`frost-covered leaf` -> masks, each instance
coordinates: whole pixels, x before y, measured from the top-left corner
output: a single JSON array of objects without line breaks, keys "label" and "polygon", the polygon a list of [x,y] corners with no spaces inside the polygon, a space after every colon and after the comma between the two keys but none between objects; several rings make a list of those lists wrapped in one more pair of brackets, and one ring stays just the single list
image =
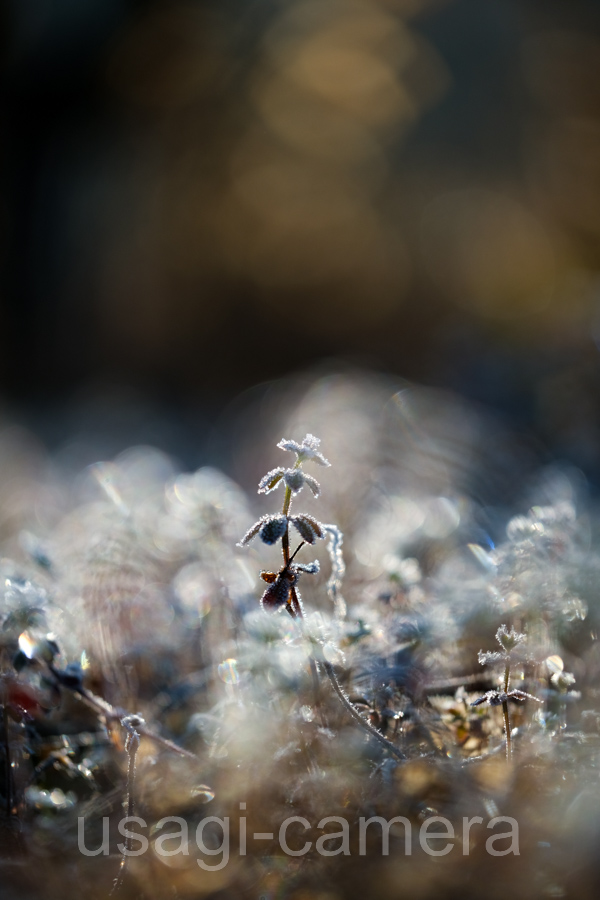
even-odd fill
[{"label": "frost-covered leaf", "polygon": [[320,484],[311,476],[304,474],[304,480],[312,492],[315,497],[318,497],[320,493]]},{"label": "frost-covered leaf", "polygon": [[299,572],[303,572],[309,574],[317,574],[320,570],[320,563],[316,560],[312,562],[305,564],[298,564],[294,566]]},{"label": "frost-covered leaf", "polygon": [[280,515],[265,515],[255,522],[239,542],[237,546],[243,547],[247,544],[258,534],[263,541],[268,544],[273,544],[284,534],[287,526],[287,517]]},{"label": "frost-covered leaf", "polygon": [[509,653],[522,643],[526,641],[526,635],[515,631],[513,627],[509,633],[507,626],[503,624],[499,628],[495,636],[497,641],[504,650]]},{"label": "frost-covered leaf", "polygon": [[503,660],[507,658],[506,654],[495,651],[491,651],[487,652],[480,650],[478,654],[478,660],[481,665],[485,665],[491,662],[495,662]]},{"label": "frost-covered leaf", "polygon": [[252,525],[251,527],[237,544],[237,546],[242,547],[248,544],[258,533],[264,521],[264,517],[263,517]]},{"label": "frost-covered leaf", "polygon": [[287,486],[295,496],[301,490],[308,478],[300,469],[288,469],[284,471],[283,477]]},{"label": "frost-covered leaf", "polygon": [[289,601],[291,588],[297,583],[297,574],[296,567],[291,567],[284,570],[279,574],[274,582],[266,589],[261,598],[261,605],[264,610],[270,612],[276,611]]},{"label": "frost-covered leaf", "polygon": [[258,493],[268,494],[278,486],[284,475],[285,470],[281,467],[277,467],[266,474],[259,483]]},{"label": "frost-covered leaf", "polygon": [[526,692],[519,690],[513,690],[506,692],[495,690],[490,690],[470,704],[473,707],[486,703],[493,707],[501,705],[509,700],[513,700],[516,702],[523,702],[528,699],[537,702],[541,702],[538,698]]},{"label": "frost-covered leaf", "polygon": [[319,448],[321,441],[310,433],[306,435],[301,444],[292,440],[282,439],[277,445],[280,449],[296,453],[300,462],[311,460],[322,466],[330,466],[329,461],[320,453]]},{"label": "frost-covered leaf", "polygon": [[305,514],[290,516],[290,521],[298,531],[305,542],[310,544],[314,544],[317,538],[323,538],[324,534],[320,523],[312,517]]},{"label": "frost-covered leaf", "polygon": [[266,519],[259,530],[259,536],[264,543],[271,545],[276,543],[283,535],[287,528],[287,516],[279,515],[281,516],[271,516]]}]

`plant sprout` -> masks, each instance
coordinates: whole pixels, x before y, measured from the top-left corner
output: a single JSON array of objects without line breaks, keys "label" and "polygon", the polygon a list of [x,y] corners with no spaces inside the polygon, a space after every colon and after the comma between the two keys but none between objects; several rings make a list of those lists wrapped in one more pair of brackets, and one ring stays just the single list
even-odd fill
[{"label": "plant sprout", "polygon": [[[283,565],[279,572],[261,571],[261,577],[269,586],[262,595],[261,606],[266,612],[277,612],[283,608],[295,619],[306,619],[297,586],[300,574],[316,574],[320,568],[317,560],[307,564],[294,563],[296,556],[305,544],[313,544],[329,535],[329,552],[332,562],[332,576],[328,584],[328,592],[335,605],[340,604],[339,586],[344,567],[341,551],[343,533],[334,525],[321,523],[311,516],[304,514],[290,515],[292,500],[306,485],[317,498],[320,493],[320,485],[313,477],[304,472],[302,467],[305,462],[312,461],[322,466],[330,466],[329,461],[319,452],[320,440],[308,433],[300,444],[292,440],[282,439],[277,446],[283,450],[294,452],[297,458],[293,468],[277,467],[266,474],[259,483],[258,492],[267,494],[284,484],[285,490],[281,514],[265,515],[255,522],[237,545],[244,547],[257,535],[269,546],[281,541]],[[318,706],[318,671],[320,665],[327,675],[337,696],[354,721],[358,724],[398,759],[405,760],[405,755],[362,717],[342,688],[331,663],[326,659],[320,642],[309,634],[304,623],[304,631],[312,647],[310,663],[316,688],[315,692]],[[290,555],[290,524],[303,539]]]},{"label": "plant sprout", "polygon": [[501,651],[479,651],[478,658],[481,665],[485,665],[492,662],[503,661],[505,666],[503,681],[503,690],[490,690],[471,704],[477,706],[487,702],[490,706],[502,706],[506,739],[506,747],[507,761],[510,762],[512,758],[512,740],[508,701],[522,702],[528,699],[540,702],[537,698],[530,694],[520,690],[509,690],[511,670],[511,664],[518,653],[518,648],[526,642],[526,635],[515,631],[513,627],[509,632],[507,626],[503,624],[498,629],[495,636],[501,648]]}]

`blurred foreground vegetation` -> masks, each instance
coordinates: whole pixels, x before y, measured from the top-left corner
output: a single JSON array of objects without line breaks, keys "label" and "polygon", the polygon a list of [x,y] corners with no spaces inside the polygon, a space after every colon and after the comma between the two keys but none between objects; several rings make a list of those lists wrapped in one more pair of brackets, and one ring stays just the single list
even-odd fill
[{"label": "blurred foreground vegetation", "polygon": [[[600,732],[598,628],[598,513],[579,472],[559,465],[539,466],[497,421],[453,396],[356,375],[334,376],[273,394],[252,412],[253,429],[239,423],[231,448],[239,484],[214,467],[184,473],[163,453],[148,447],[134,448],[74,475],[43,454],[30,436],[13,428],[0,433],[1,627],[2,735],[0,739],[0,876],[6,898],[107,897],[120,866],[117,825],[127,805],[127,733],[110,709],[140,714],[146,723],[136,760],[135,813],[147,822],[148,852],[130,860],[117,896],[148,898],[268,898],[441,897],[591,897],[596,895]],[[274,445],[283,436],[300,439],[308,430],[319,435],[332,468],[320,470],[323,496],[303,503],[309,513],[342,526],[347,570],[342,586],[346,611],[327,598],[328,557],[316,546],[323,573],[301,582],[310,629],[358,710],[407,757],[392,757],[353,722],[325,679],[316,700],[305,641],[292,618],[261,612],[259,570],[281,567],[275,548],[234,546],[258,514],[274,511],[270,496],[257,502],[255,485],[265,469],[286,462]],[[359,857],[354,832],[359,816],[406,817],[416,830],[428,816],[445,816],[456,829],[453,851],[442,857],[405,853],[403,833],[392,830],[389,856],[374,836]],[[166,857],[153,849],[164,828],[156,825],[163,816],[180,816],[193,831],[205,816],[231,817],[229,864],[212,872],[198,867],[196,849]],[[478,663],[478,651],[495,649],[494,635],[501,623],[527,634],[527,654],[514,666],[511,685],[539,699],[511,705],[513,760],[506,762],[501,707],[470,703],[501,684],[504,669]],[[325,816],[343,816],[351,827],[350,855],[287,857],[276,843],[279,826],[288,816],[305,816],[312,828],[290,833],[291,846],[323,836],[316,824]],[[485,849],[487,821],[509,815],[518,821],[520,855],[492,856]],[[111,822],[110,854],[86,858],[77,848],[77,819],[84,816],[86,847],[100,847],[103,816]],[[461,838],[463,817],[484,818],[472,831],[465,856]],[[240,855],[240,808],[247,819],[248,853]],[[254,832],[274,833],[274,840],[252,841]]]}]

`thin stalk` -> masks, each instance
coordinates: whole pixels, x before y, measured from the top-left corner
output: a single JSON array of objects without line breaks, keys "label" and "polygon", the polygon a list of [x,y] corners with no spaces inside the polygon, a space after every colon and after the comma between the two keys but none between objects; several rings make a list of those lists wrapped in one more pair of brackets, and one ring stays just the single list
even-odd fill
[{"label": "thin stalk", "polygon": [[[289,550],[289,523],[282,537],[282,548],[284,563],[286,566],[289,562],[290,557]],[[291,502],[292,493],[290,488],[286,485],[284,500],[281,514],[287,516],[289,513]]]},{"label": "thin stalk", "polygon": [[[282,548],[284,563],[286,565],[290,562],[289,547],[289,524],[282,538]],[[289,514],[292,497],[292,489],[286,484],[284,499],[282,509],[282,515],[287,517]],[[294,469],[297,469],[301,467],[301,460],[297,459]]]},{"label": "thin stalk", "polygon": [[[319,708],[319,697],[318,664],[322,666],[326,673],[336,694],[346,710],[357,724],[380,743],[393,755],[398,759],[405,762],[407,756],[363,718],[347,696],[338,680],[332,665],[326,659],[320,651],[318,662],[311,652],[309,659],[317,696],[317,708]],[[304,626],[305,635],[312,643],[313,647],[317,646]]]},{"label": "thin stalk", "polygon": [[[50,662],[49,669],[54,676],[57,682],[81,698],[82,702],[99,713],[109,722],[117,722],[130,715],[127,711],[121,708],[112,706],[109,702],[95,695],[81,686],[73,687],[64,684],[60,679],[60,674]],[[176,744],[172,741],[163,737],[147,727],[144,721],[140,721],[136,727],[140,735],[149,739],[168,750],[194,761],[199,761],[199,757],[195,754]]]},{"label": "thin stalk", "polygon": [[[504,700],[502,704],[506,737],[506,750],[507,762],[510,763],[512,758],[512,746],[511,731],[508,705],[508,701]],[[510,677],[510,659],[507,659],[504,678],[504,692],[508,693]]]},{"label": "thin stalk", "polygon": [[323,667],[330,681],[335,692],[346,710],[357,724],[372,737],[385,747],[393,756],[402,761],[407,759],[406,755],[361,716],[344,691],[338,680],[332,665],[322,657],[319,661]]},{"label": "thin stalk", "polygon": [[[136,729],[137,725],[142,725],[143,721],[136,716],[124,717],[121,723],[128,731],[125,749],[128,754],[127,795],[127,818],[134,817],[135,809],[134,784],[137,751],[140,743],[140,735]],[[126,871],[128,857],[131,850],[132,837],[127,837],[122,856],[118,873],[113,885],[110,895],[114,895],[121,888]]]}]

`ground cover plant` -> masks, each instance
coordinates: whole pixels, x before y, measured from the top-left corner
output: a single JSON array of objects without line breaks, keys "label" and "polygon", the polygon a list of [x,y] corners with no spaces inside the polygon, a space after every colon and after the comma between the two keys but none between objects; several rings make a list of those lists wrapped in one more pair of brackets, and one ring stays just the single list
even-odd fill
[{"label": "ground cover plant", "polygon": [[66,472],[13,429],[0,434],[4,474],[0,493],[1,587],[0,604],[0,875],[6,897],[297,898],[420,897],[588,897],[595,891],[600,710],[598,691],[598,516],[579,473],[557,464],[543,466],[483,411],[474,412],[455,398],[357,376],[331,377],[273,394],[254,413],[254,429],[235,423],[234,480],[215,467],[184,473],[160,451],[139,447],[78,473]]}]

